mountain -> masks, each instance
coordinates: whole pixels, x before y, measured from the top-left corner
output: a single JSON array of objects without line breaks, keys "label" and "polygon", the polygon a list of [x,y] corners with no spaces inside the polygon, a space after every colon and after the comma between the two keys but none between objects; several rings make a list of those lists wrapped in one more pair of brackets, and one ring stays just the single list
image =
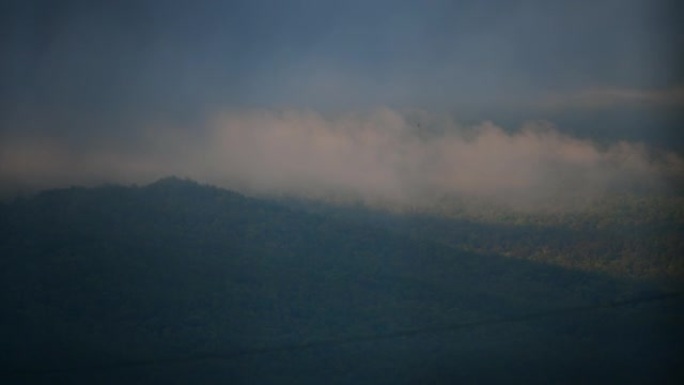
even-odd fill
[{"label": "mountain", "polygon": [[684,198],[681,194],[654,195],[623,194],[585,204],[572,210],[562,207],[558,209],[522,211],[507,207],[468,201],[446,203],[440,212],[411,212],[398,214],[359,205],[334,205],[307,200],[283,199],[283,203],[291,207],[348,221],[379,226],[416,238],[432,241],[466,250],[504,255],[513,258],[535,261],[583,271],[601,272],[618,277],[628,277],[678,287],[684,279]]},{"label": "mountain", "polygon": [[[652,283],[501,255],[451,240],[475,236],[471,227],[433,225],[446,219],[434,217],[419,222],[415,217],[337,209],[317,209],[275,200],[259,199],[177,178],[166,178],[145,187],[108,186],[47,191],[0,206],[0,279],[2,283],[0,323],[0,375],[5,383],[260,383],[367,383],[371,384],[484,382],[567,383],[674,383],[681,373],[684,336],[680,327],[684,304],[680,296]],[[500,242],[500,227],[477,230],[478,241]]]}]

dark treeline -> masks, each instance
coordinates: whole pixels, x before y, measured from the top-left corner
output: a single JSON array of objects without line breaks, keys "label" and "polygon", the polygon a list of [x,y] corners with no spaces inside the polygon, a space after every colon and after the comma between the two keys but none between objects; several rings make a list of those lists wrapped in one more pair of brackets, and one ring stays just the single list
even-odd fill
[{"label": "dark treeline", "polygon": [[475,209],[463,207],[463,203],[451,207],[445,205],[443,215],[415,212],[397,214],[360,205],[339,206],[298,199],[282,199],[283,203],[296,209],[333,217],[348,222],[370,224],[422,240],[428,240],[470,251],[496,254],[587,271],[598,271],[617,276],[677,285],[684,279],[684,209],[684,202],[679,195],[661,196],[615,195],[603,200],[598,200],[577,210],[537,211],[517,211],[501,206],[483,205]]}]

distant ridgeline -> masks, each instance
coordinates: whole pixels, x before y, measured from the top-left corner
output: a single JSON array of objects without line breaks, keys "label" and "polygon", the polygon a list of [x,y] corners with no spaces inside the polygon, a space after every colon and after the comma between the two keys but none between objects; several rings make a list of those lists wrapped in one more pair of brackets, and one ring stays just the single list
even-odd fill
[{"label": "distant ridgeline", "polygon": [[[618,194],[578,206],[576,210],[565,209],[525,211],[479,201],[455,199],[441,199],[431,210],[385,210],[358,203],[326,203],[320,200],[276,197],[249,198],[237,193],[185,179],[167,177],[145,187],[127,187],[112,185],[93,189],[77,188],[44,191],[31,198],[21,198],[3,208],[8,212],[25,210],[58,201],[59,197],[67,198],[75,210],[88,204],[99,206],[88,213],[116,212],[120,215],[129,215],[128,210],[136,211],[135,206],[148,199],[167,206],[157,208],[157,215],[168,209],[179,210],[198,218],[205,216],[218,223],[222,220],[215,213],[226,209],[225,203],[239,201],[252,208],[264,207],[294,210],[335,221],[339,220],[359,226],[381,227],[423,241],[435,242],[462,250],[536,261],[580,270],[605,272],[616,276],[636,278],[663,279],[676,283],[684,278],[684,208],[684,196],[677,194],[659,196]],[[69,208],[59,207],[65,215],[69,216]],[[85,215],[80,221],[88,221]]]}]

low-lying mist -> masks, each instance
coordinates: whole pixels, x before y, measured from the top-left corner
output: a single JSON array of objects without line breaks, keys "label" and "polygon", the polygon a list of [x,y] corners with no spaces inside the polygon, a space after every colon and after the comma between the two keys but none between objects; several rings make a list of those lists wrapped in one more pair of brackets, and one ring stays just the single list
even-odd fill
[{"label": "low-lying mist", "polygon": [[655,153],[640,143],[618,142],[607,145],[568,136],[548,122],[533,122],[508,130],[489,122],[466,126],[430,114],[380,109],[369,113],[329,116],[302,110],[267,110],[233,111],[220,114],[196,129],[172,128],[159,125],[139,131],[124,145],[106,145],[104,141],[85,145],[52,138],[14,135],[3,139],[0,145],[0,180],[5,194],[76,184],[119,183],[147,183],[168,175],[176,175],[254,194],[269,194],[363,202],[397,207],[428,208],[451,198],[479,200],[525,209],[590,201],[617,192],[659,193],[672,189],[684,170],[683,158],[673,153]]}]

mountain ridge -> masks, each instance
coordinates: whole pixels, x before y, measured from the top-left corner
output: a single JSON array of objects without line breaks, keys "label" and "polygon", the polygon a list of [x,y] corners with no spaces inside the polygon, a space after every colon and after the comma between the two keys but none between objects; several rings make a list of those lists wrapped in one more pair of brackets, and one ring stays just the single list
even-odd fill
[{"label": "mountain ridge", "polygon": [[[533,312],[599,304],[661,292],[651,285],[487,253],[477,253],[441,244],[425,236],[411,237],[405,232],[321,213],[307,213],[274,201],[259,199],[173,177],[145,187],[111,186],[55,190],[9,204],[0,211],[0,243],[3,316],[0,321],[8,332],[1,336],[8,353],[0,359],[0,366],[8,368],[77,366],[122,360],[148,360],[237,351],[370,334],[503,317],[518,317]],[[369,382],[386,383],[425,379],[455,357],[477,356],[479,350],[506,352],[506,363],[497,364],[507,374],[519,365],[532,365],[547,379],[558,379],[557,360],[571,351],[571,365],[584,366],[589,351],[603,351],[607,356],[628,358],[638,350],[654,350],[654,357],[669,358],[672,350],[670,313],[662,304],[517,325],[511,329],[491,327],[478,334],[448,334],[449,344],[425,337],[315,352],[352,365],[347,369]],[[272,383],[302,371],[312,378],[322,379],[310,367],[313,357],[304,353],[289,358],[292,370],[281,367],[263,371],[269,362],[237,360],[243,365],[259,372],[263,382]],[[411,351],[422,351],[436,367],[427,373],[381,379],[377,371],[395,359],[417,362]],[[650,325],[661,325],[644,340],[623,337]],[[212,369],[220,379],[244,371],[229,364]],[[474,379],[484,374],[473,367],[460,375],[449,371],[449,378]],[[649,376],[668,367],[664,362],[649,364]],[[528,358],[514,358],[522,347],[531,353]],[[532,380],[519,372],[513,378]],[[614,369],[616,364],[594,357]]]}]

